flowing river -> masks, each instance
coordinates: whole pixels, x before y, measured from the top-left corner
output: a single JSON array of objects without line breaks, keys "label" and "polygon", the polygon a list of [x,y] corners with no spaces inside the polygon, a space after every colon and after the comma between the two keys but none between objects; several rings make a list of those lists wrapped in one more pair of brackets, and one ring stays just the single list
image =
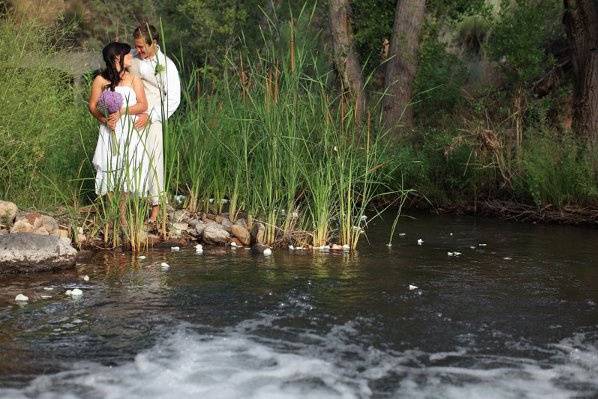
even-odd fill
[{"label": "flowing river", "polygon": [[[125,252],[100,252],[68,272],[0,278],[0,398],[146,398],[515,398],[598,398],[598,230],[591,228],[529,225],[466,217],[421,216],[401,219],[392,248],[385,247],[391,220],[372,222],[355,255],[278,250],[269,258],[243,249],[207,250],[200,256],[191,248],[179,251],[151,250],[140,260]],[[29,304],[19,306],[13,299],[19,292],[30,296]],[[80,298],[67,297],[64,291],[77,287],[84,292]],[[171,267],[164,271],[160,263],[167,262]]]}]

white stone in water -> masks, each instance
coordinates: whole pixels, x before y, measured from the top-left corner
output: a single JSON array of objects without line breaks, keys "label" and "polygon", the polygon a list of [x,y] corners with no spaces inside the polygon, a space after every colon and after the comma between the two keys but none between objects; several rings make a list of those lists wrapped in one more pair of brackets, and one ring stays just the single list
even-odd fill
[{"label": "white stone in water", "polygon": [[28,297],[22,294],[18,294],[15,298],[15,301],[24,302],[28,301],[29,299]]},{"label": "white stone in water", "polygon": [[459,256],[463,253],[459,252],[455,251],[456,252],[453,252],[455,256]]},{"label": "white stone in water", "polygon": [[410,284],[409,285],[408,287],[410,291],[418,289],[418,287],[414,285]]},{"label": "white stone in water", "polygon": [[162,270],[167,270],[171,267],[170,266],[168,263],[164,262],[162,262],[160,266],[161,266]]},{"label": "white stone in water", "polygon": [[488,245],[485,243],[479,243],[478,246],[481,247],[485,247]]},{"label": "white stone in water", "polygon": [[171,247],[171,251],[174,252],[176,252],[180,250],[180,247],[176,246],[172,246],[174,247]]},{"label": "white stone in water", "polygon": [[53,297],[49,295],[48,295],[41,295],[41,298],[44,299],[49,299]]},{"label": "white stone in water", "polygon": [[294,248],[297,250],[301,250],[305,249],[301,246],[298,246]]},{"label": "white stone in water", "polygon": [[55,289],[52,287],[44,287],[43,289],[47,291],[51,291]]},{"label": "white stone in water", "polygon": [[196,253],[199,254],[203,254],[203,246],[201,244],[197,244],[195,247]]},{"label": "white stone in water", "polygon": [[406,236],[406,233],[400,233],[398,234],[401,238],[402,237]]},{"label": "white stone in water", "polygon": [[146,256],[141,255],[139,256],[138,257],[139,260],[143,260],[146,259]]},{"label": "white stone in water", "polygon": [[293,245],[290,245],[289,244],[288,249],[292,251],[296,249],[295,248]]},{"label": "white stone in water", "polygon": [[272,250],[270,248],[266,248],[265,250],[264,248],[263,254],[264,256],[268,256],[272,255]]},{"label": "white stone in water", "polygon": [[503,260],[512,260],[512,258],[510,257],[503,257]]},{"label": "white stone in water", "polygon": [[476,249],[476,247],[474,246],[470,246],[470,249]]},{"label": "white stone in water", "polygon": [[91,278],[87,275],[85,275],[81,278],[85,281],[88,282],[90,279]]},{"label": "white stone in water", "polygon": [[452,252],[447,252],[448,257],[449,256],[453,256],[455,254]]},{"label": "white stone in water", "polygon": [[420,239],[417,240],[417,244],[421,246],[424,242],[424,240],[420,238]]},{"label": "white stone in water", "polygon": [[77,288],[76,288],[71,291],[71,296],[75,297],[76,296],[81,296],[83,294],[82,290],[81,290]]},{"label": "white stone in water", "polygon": [[236,248],[239,246],[235,243],[237,242],[232,241],[230,244],[231,248]]}]

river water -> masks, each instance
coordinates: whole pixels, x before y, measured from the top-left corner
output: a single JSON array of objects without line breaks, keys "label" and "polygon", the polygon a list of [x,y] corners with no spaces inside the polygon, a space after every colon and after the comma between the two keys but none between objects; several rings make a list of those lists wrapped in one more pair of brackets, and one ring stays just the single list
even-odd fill
[{"label": "river water", "polygon": [[[242,250],[213,250],[197,256],[192,248],[176,252],[153,250],[142,260],[117,252],[100,252],[70,272],[0,278],[0,398],[439,398],[598,398],[598,229],[528,225],[474,218],[420,216],[401,220],[393,248],[385,247],[390,222],[373,222],[356,255],[277,251],[269,258]],[[30,296],[29,304],[17,305],[13,299],[18,292]],[[84,292],[79,299],[69,298],[63,292],[76,287]],[[163,270],[160,263],[167,262],[171,268]],[[459,256],[447,255],[458,250]]]}]

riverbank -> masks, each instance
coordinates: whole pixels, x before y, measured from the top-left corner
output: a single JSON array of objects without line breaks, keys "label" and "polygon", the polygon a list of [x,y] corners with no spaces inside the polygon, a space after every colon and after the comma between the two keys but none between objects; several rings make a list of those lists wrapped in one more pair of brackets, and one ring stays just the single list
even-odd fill
[{"label": "riverbank", "polygon": [[576,205],[566,205],[562,207],[558,207],[551,205],[547,205],[540,207],[533,205],[503,200],[488,200],[475,203],[461,203],[449,204],[437,207],[431,207],[421,203],[408,205],[404,208],[404,212],[408,213],[410,209],[431,214],[444,215],[466,215],[487,217],[523,223],[544,224],[572,225],[587,226],[598,226],[598,207],[584,207]]}]

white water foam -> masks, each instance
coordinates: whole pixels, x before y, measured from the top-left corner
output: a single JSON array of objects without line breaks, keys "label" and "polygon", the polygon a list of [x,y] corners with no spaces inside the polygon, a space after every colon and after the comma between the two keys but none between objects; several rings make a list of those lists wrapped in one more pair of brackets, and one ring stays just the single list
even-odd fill
[{"label": "white water foam", "polygon": [[474,344],[445,352],[429,353],[418,350],[396,351],[371,346],[372,338],[363,334],[364,327],[372,327],[373,320],[359,317],[346,323],[332,326],[325,332],[285,327],[285,321],[290,315],[308,317],[317,314],[308,295],[291,293],[275,312],[265,312],[256,318],[244,321],[217,334],[199,333],[191,326],[179,326],[149,349],[137,355],[133,361],[111,367],[95,363],[75,363],[68,371],[38,377],[23,389],[0,389],[0,398],[20,399],[27,398],[55,399],[104,398],[150,399],[154,398],[201,399],[255,398],[307,399],[391,397],[404,398],[543,398],[598,397],[598,335],[595,331],[589,334],[580,333],[552,345],[534,348],[527,340],[508,344],[516,354],[520,345],[526,354],[536,353],[541,360],[518,357],[480,355]]},{"label": "white water foam", "polygon": [[[598,393],[598,349],[594,343],[589,343],[582,333],[552,345],[553,356],[543,361],[497,356],[479,356],[460,349],[454,352],[432,353],[409,351],[398,353],[377,350],[351,341],[358,332],[352,322],[331,329],[325,336],[309,334],[310,344],[293,344],[293,351],[276,349],[276,345],[260,342],[244,332],[227,332],[221,336],[200,334],[182,327],[150,349],[136,356],[134,361],[115,367],[109,367],[94,363],[78,363],[69,371],[37,378],[22,390],[0,390],[0,397],[13,399],[32,398],[50,399],[111,398],[203,398],[207,399],[250,398],[358,398],[381,397],[432,398],[554,398],[595,397]],[[472,367],[436,365],[450,363],[451,358],[473,362]],[[249,327],[246,321],[240,331]]]}]

